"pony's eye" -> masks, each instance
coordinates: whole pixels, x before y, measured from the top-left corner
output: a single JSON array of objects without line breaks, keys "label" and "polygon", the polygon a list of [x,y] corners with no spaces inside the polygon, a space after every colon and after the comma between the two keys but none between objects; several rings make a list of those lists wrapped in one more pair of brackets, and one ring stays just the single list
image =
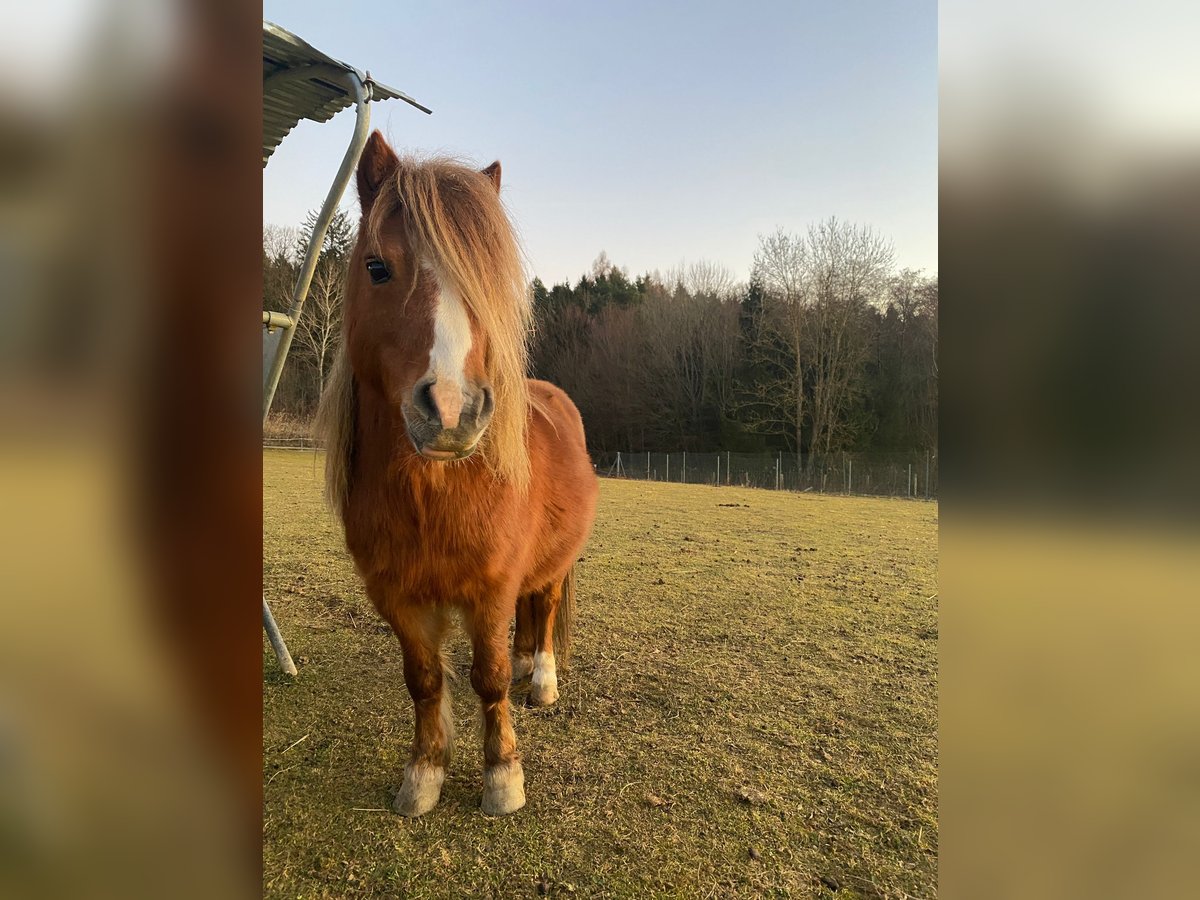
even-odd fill
[{"label": "pony's eye", "polygon": [[377,284],[385,282],[390,279],[390,273],[385,263],[378,259],[371,259],[366,262],[367,270],[373,283]]}]

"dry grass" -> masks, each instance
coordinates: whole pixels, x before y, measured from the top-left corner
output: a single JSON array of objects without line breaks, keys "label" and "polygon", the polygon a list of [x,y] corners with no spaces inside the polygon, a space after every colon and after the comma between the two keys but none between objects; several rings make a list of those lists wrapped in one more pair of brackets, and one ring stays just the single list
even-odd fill
[{"label": "dry grass", "polygon": [[267,439],[296,439],[312,437],[312,424],[310,420],[285,413],[274,411],[269,414],[263,428],[263,436]]},{"label": "dry grass", "polygon": [[301,669],[295,683],[280,674],[264,640],[264,888],[269,897],[752,897],[925,898],[935,895],[937,863],[937,505],[915,502],[604,480],[596,529],[579,570],[578,627],[572,668],[561,680],[561,702],[544,711],[515,704],[514,722],[525,761],[529,805],[512,817],[493,821],[479,813],[481,747],[466,644],[457,632],[451,646],[459,742],[438,809],[419,820],[404,820],[389,811],[411,739],[412,715],[396,641],[376,617],[353,572],[337,527],[321,506],[320,468],[308,452],[264,452],[264,548],[266,591]]}]

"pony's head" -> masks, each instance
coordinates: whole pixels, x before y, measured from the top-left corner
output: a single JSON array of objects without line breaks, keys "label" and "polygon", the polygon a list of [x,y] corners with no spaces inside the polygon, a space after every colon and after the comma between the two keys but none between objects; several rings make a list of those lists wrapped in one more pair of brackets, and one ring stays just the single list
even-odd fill
[{"label": "pony's head", "polygon": [[341,376],[377,393],[401,412],[411,447],[432,464],[466,458],[479,450],[496,474],[524,488],[528,478],[526,433],[529,404],[526,374],[531,308],[521,257],[510,223],[499,198],[500,163],[480,171],[448,159],[400,159],[377,131],[369,138],[356,172],[363,217],[351,261],[345,296],[345,333]]}]

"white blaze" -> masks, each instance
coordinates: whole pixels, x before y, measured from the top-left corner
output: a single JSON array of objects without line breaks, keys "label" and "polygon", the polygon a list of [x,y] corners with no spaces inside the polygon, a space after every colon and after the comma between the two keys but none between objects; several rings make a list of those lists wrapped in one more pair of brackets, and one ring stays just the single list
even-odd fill
[{"label": "white blaze", "polygon": [[431,389],[445,427],[452,428],[456,426],[461,412],[466,385],[465,364],[472,345],[472,335],[470,321],[464,301],[446,281],[438,277],[435,269],[427,263],[424,267],[436,280],[438,287],[434,310],[434,339],[430,351],[428,375],[437,380]]},{"label": "white blaze", "polygon": [[438,285],[434,314],[434,339],[430,354],[429,373],[440,379],[451,380],[461,388],[465,388],[465,369],[466,359],[472,345],[471,327],[465,303],[452,288],[436,275],[436,271],[427,264],[426,269],[433,273]]}]

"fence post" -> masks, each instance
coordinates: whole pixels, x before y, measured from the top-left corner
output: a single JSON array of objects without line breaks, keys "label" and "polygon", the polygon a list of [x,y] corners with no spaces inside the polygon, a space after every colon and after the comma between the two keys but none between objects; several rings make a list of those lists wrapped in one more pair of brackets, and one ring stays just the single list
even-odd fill
[{"label": "fence post", "polygon": [[716,479],[715,483],[718,487],[720,483],[720,468],[719,451],[716,458]]},{"label": "fence post", "polygon": [[727,484],[731,484],[731,478],[730,455],[730,451],[727,451]]},{"label": "fence post", "polygon": [[776,480],[775,489],[778,491],[780,488],[780,473],[781,453],[776,462]]},{"label": "fence post", "polygon": [[847,461],[848,466],[847,471],[847,493],[848,495],[852,493],[852,466],[853,462],[852,458],[848,458]]},{"label": "fence post", "polygon": [[651,455],[649,451],[647,451],[647,467],[646,465],[647,480],[650,480],[651,474]]},{"label": "fence post", "polygon": [[666,456],[665,481],[670,482],[669,473],[669,459],[670,455],[668,452]]},{"label": "fence post", "polygon": [[930,490],[930,451],[927,450],[926,467],[926,500],[930,499],[931,495]]},{"label": "fence post", "polygon": [[682,451],[682,468],[681,483],[686,483],[686,451]]},{"label": "fence post", "polygon": [[912,464],[908,463],[908,477],[906,487],[906,493],[909,498],[912,498],[913,494],[913,481]]}]

